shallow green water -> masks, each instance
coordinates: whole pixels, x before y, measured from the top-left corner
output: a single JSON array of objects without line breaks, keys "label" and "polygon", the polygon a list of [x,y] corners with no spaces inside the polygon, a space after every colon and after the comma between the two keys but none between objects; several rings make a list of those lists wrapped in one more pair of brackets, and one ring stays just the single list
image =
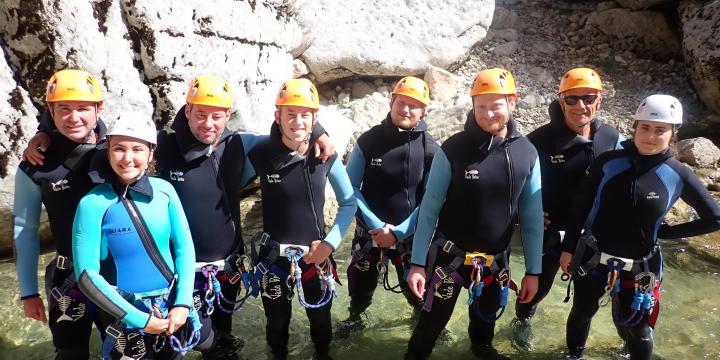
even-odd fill
[{"label": "shallow green water", "polygon": [[[667,267],[661,295],[661,313],[655,333],[656,357],[660,359],[719,359],[720,353],[720,265],[717,261],[698,259],[679,243],[663,243],[663,250]],[[368,327],[347,340],[332,342],[332,354],[337,359],[348,360],[374,358],[379,359],[401,359],[412,330],[411,309],[400,295],[377,290],[373,305],[368,309]],[[0,264],[0,292],[5,294],[0,300],[0,359],[53,359],[53,350],[49,330],[42,324],[22,317],[13,261],[5,261]],[[498,322],[494,344],[498,350],[514,359],[560,359],[564,348],[565,320],[571,305],[562,303],[565,293],[565,284],[558,279],[547,299],[542,303],[534,322],[534,331],[537,337],[533,352],[521,352],[512,347],[510,323],[512,319],[515,298],[512,294],[508,310]],[[235,334],[248,340],[242,356],[247,359],[270,359],[264,338],[264,317],[259,299],[248,302],[242,310],[235,315]],[[621,344],[612,324],[609,308],[602,308],[595,318],[588,343],[587,359],[620,359],[619,351]],[[467,336],[467,308],[461,297],[448,327],[452,335],[451,341],[437,346],[432,359],[458,359],[471,358]],[[312,347],[308,332],[307,319],[301,306],[295,301],[290,331],[290,358],[311,359]],[[337,322],[347,318],[347,288],[339,287],[340,297],[333,302],[333,321]],[[343,280],[349,257],[349,242],[347,238],[336,256]],[[523,270],[520,248],[513,250],[512,266],[518,283]],[[99,351],[99,336],[93,334],[93,347]],[[53,254],[47,254],[42,257],[43,262],[49,261]],[[199,359],[198,354],[189,354],[188,359]]]}]

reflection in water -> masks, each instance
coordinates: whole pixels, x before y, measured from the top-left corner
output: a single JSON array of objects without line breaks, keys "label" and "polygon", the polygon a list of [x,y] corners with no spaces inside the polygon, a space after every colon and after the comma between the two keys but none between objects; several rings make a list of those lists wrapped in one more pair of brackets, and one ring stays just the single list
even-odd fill
[{"label": "reflection in water", "polygon": [[[661,293],[661,312],[655,337],[656,357],[662,359],[720,359],[720,283],[720,263],[717,259],[686,247],[684,242],[662,242],[666,266],[665,277]],[[367,314],[367,328],[346,340],[333,342],[332,355],[343,360],[366,359],[370,356],[385,359],[401,359],[413,328],[412,311],[401,295],[378,290]],[[0,359],[52,359],[54,354],[49,331],[40,323],[23,318],[18,294],[14,263],[7,261],[0,264],[0,282],[6,295],[0,299]],[[559,359],[564,348],[565,321],[571,305],[561,302],[565,296],[565,283],[557,279],[556,285],[540,307],[534,321],[534,330],[537,338],[534,350],[527,354],[514,349],[510,341],[512,334],[510,325],[513,315],[515,296],[511,295],[509,308],[497,324],[494,344],[500,352],[514,359]],[[269,359],[264,337],[264,320],[260,300],[250,300],[240,312],[235,315],[235,334],[248,340],[242,356],[247,359]],[[609,308],[604,308],[595,316],[588,345],[587,359],[621,359],[619,352],[621,343],[612,324]],[[464,301],[458,301],[458,307],[448,326],[451,334],[450,340],[437,346],[433,358],[440,359],[472,358],[467,337],[467,308]],[[312,346],[308,331],[307,319],[300,305],[295,302],[290,329],[290,357],[306,359],[312,357]],[[337,322],[346,319],[349,300],[346,288],[338,287],[340,296],[333,303],[333,320]],[[346,238],[336,257],[343,280],[349,257],[349,239]],[[520,248],[515,246],[512,261],[515,281],[519,282],[524,272]],[[93,341],[94,359],[99,356],[100,340],[94,335]],[[188,359],[200,359],[199,354],[189,354]],[[53,255],[45,254],[42,262],[47,262]]]}]

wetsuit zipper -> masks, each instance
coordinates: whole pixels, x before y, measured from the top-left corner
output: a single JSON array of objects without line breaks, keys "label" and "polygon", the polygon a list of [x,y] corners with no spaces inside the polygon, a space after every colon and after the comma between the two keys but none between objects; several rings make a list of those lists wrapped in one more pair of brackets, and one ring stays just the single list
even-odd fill
[{"label": "wetsuit zipper", "polygon": [[513,211],[512,207],[514,182],[514,177],[512,163],[511,158],[509,152],[509,146],[507,143],[504,147],[506,157],[506,161],[508,169],[508,178],[509,190],[508,192],[509,196],[508,200],[509,208],[509,215],[508,219],[512,220]]},{"label": "wetsuit zipper", "polygon": [[310,203],[311,210],[313,214],[315,221],[315,225],[318,236],[318,240],[322,236],[322,232],[321,232],[318,224],[318,220],[317,213],[315,208],[314,199],[314,194],[311,186],[309,168],[307,162],[307,157],[303,162],[303,172],[305,176],[305,183],[308,191]]},{"label": "wetsuit zipper", "polygon": [[237,231],[233,217],[229,200],[228,199],[226,189],[221,175],[219,171],[219,162],[216,153],[213,151],[211,154],[212,163],[215,177],[219,183],[221,190],[221,194],[222,198],[227,210],[231,217],[231,226],[234,234],[237,235]]},{"label": "wetsuit zipper", "polygon": [[407,140],[405,144],[406,152],[405,150],[406,159],[405,164],[404,191],[406,195],[406,202],[407,204],[406,213],[410,213],[411,205],[409,191],[409,179],[410,157],[410,148],[411,132],[407,132]]}]

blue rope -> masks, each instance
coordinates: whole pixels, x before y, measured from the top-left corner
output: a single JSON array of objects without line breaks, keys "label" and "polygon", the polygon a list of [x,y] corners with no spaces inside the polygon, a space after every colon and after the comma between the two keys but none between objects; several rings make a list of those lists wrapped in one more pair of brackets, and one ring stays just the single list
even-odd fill
[{"label": "blue rope", "polygon": [[288,285],[291,290],[292,288],[290,283],[294,280],[299,302],[303,306],[307,308],[319,308],[328,304],[333,298],[338,296],[336,291],[331,267],[326,259],[328,270],[326,273],[321,266],[316,264],[317,273],[321,283],[321,294],[320,299],[316,304],[308,303],[305,299],[302,284],[302,271],[299,262],[304,252],[297,248],[289,247],[285,249],[285,254],[290,264],[291,268],[290,275],[288,275]]}]

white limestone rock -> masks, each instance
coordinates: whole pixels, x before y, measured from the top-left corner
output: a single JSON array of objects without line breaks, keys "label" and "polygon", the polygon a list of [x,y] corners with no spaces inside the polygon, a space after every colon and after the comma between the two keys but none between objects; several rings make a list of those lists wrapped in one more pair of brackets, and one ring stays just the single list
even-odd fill
[{"label": "white limestone rock", "polygon": [[470,48],[484,38],[490,25],[494,9],[494,1],[488,0],[467,1],[459,0],[397,0],[375,1],[297,0],[295,7],[300,24],[306,32],[306,42],[310,44],[301,56],[320,83],[335,79],[358,75],[383,76],[399,76],[422,73],[429,66],[446,68],[466,57]]},{"label": "white limestone rock", "polygon": [[683,37],[682,44],[685,60],[685,65],[692,83],[698,95],[704,104],[716,114],[720,114],[720,35],[720,2],[688,1],[683,1],[680,9]]}]

